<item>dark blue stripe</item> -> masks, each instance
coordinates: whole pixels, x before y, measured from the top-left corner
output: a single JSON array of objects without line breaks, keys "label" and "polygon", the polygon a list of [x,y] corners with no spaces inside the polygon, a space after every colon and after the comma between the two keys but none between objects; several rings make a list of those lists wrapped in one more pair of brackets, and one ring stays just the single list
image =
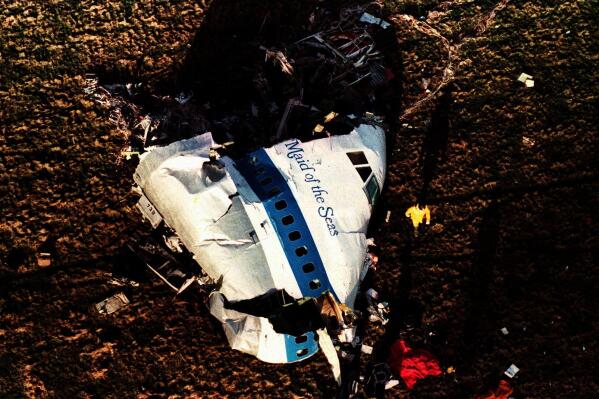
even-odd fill
[{"label": "dark blue stripe", "polygon": [[[301,292],[304,297],[316,297],[328,290],[338,300],[325,271],[323,263],[304,217],[286,181],[274,164],[264,149],[260,149],[236,162],[237,168],[261,201],[276,232],[292,270]],[[314,332],[308,332],[302,335],[306,337],[305,342],[297,343],[303,339],[285,334],[285,343],[288,362],[294,362],[308,357],[316,353],[318,349],[318,344],[314,338]],[[302,256],[298,256],[297,250],[306,253]]]},{"label": "dark blue stripe", "polygon": [[[260,149],[236,162],[238,169],[261,201],[277,234],[302,294],[305,297],[316,297],[328,290],[338,299],[331,285],[316,245],[297,202],[284,178],[274,164],[264,149]],[[291,240],[299,234],[299,239]],[[278,209],[283,205],[283,200],[286,207]]]}]

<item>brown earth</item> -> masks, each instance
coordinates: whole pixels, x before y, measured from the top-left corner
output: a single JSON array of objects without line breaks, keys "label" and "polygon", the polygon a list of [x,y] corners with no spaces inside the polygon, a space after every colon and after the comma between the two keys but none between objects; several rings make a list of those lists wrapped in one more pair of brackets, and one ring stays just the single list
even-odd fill
[{"label": "brown earth", "polygon": [[[372,283],[391,304],[394,316],[385,337],[406,339],[437,354],[444,368],[452,366],[457,372],[421,381],[411,393],[396,387],[388,396],[420,398],[470,398],[494,385],[512,362],[522,369],[512,382],[515,398],[597,398],[597,261],[597,139],[599,74],[596,67],[599,47],[596,24],[599,9],[593,1],[512,1],[481,29],[497,2],[387,1],[386,12],[396,31],[398,54],[387,55],[398,81],[397,95],[403,102],[395,120],[389,120],[392,147],[386,187],[371,230],[382,252],[381,263]],[[159,281],[124,289],[132,304],[114,316],[100,317],[89,307],[121,289],[108,284],[103,272],[120,268],[125,260],[113,256],[131,232],[144,230],[130,193],[132,166],[118,160],[126,139],[107,120],[107,111],[83,93],[83,75],[89,71],[117,81],[142,81],[160,91],[191,84],[200,98],[222,107],[242,100],[252,73],[243,67],[247,49],[266,17],[265,32],[273,44],[295,36],[314,4],[265,1],[188,1],[34,2],[0,0],[0,273],[0,398],[148,397],[333,397],[336,388],[322,356],[298,365],[273,366],[229,349],[220,327],[208,314],[201,293],[191,292],[177,300]],[[451,70],[456,78],[412,113],[401,115],[425,95],[422,78],[430,78],[429,89],[434,92],[448,63],[442,38],[424,34],[421,16],[452,46]],[[415,240],[403,213],[418,198],[424,198],[433,211],[433,224]],[[55,240],[53,266],[41,270],[36,266],[35,255],[46,238]],[[516,80],[522,71],[534,76],[535,86],[529,89]],[[373,345],[381,336],[381,328],[372,328],[366,342]],[[415,328],[406,330],[404,319],[417,313]],[[383,340],[376,350],[384,358]],[[390,223],[383,223],[387,211],[391,211]]]}]

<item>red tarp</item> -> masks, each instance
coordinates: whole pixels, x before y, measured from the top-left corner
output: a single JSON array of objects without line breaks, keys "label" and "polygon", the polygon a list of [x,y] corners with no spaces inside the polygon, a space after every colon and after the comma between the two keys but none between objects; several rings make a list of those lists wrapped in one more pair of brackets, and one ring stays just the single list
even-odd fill
[{"label": "red tarp", "polygon": [[404,340],[397,340],[391,348],[390,355],[387,362],[395,374],[401,376],[407,387],[411,390],[417,381],[428,376],[437,376],[443,373],[435,356],[426,350],[420,349],[411,349]]},{"label": "red tarp", "polygon": [[490,390],[485,394],[479,395],[474,399],[507,399],[513,392],[512,388],[508,382],[504,380],[501,380],[498,387],[494,390]]}]

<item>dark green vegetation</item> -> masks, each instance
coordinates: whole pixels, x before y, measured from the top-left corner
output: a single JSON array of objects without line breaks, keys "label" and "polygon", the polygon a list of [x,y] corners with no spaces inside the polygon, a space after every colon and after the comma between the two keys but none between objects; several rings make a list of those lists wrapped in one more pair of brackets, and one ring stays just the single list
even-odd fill
[{"label": "dark green vegetation", "polygon": [[[446,52],[438,38],[426,36],[396,17],[401,14],[433,17],[429,24],[452,44],[461,44],[452,67],[455,79],[444,88],[445,101],[435,98],[401,122],[390,121],[394,140],[387,183],[372,231],[382,251],[381,264],[374,281],[382,296],[390,300],[399,320],[420,303],[422,323],[401,335],[412,342],[426,346],[458,372],[419,383],[407,397],[469,398],[493,385],[512,362],[522,369],[513,383],[516,398],[590,398],[599,391],[597,384],[597,273],[597,133],[599,98],[597,3],[592,1],[514,1],[498,12],[486,31],[478,33],[479,24],[497,4],[493,1],[426,1],[388,1],[388,9],[399,40],[399,54],[390,55],[406,109],[425,95],[421,79],[429,79],[433,91],[446,64]],[[209,317],[200,295],[193,294],[173,302],[170,293],[159,283],[128,291],[132,304],[115,317],[100,318],[88,307],[116,291],[101,275],[120,262],[110,258],[130,231],[143,229],[130,197],[131,169],[117,160],[126,140],[107,119],[107,112],[83,93],[83,74],[92,71],[112,80],[139,81],[167,92],[182,70],[199,67],[197,87],[225,88],[213,101],[240,96],[244,59],[234,54],[260,25],[267,13],[281,25],[272,33],[286,39],[288,18],[301,19],[313,6],[277,5],[273,2],[191,1],[61,1],[33,2],[1,0],[0,5],[0,347],[0,397],[176,397],[299,396],[332,397],[335,387],[322,357],[300,365],[270,366],[229,349],[219,327]],[[431,205],[435,227],[414,240],[402,212],[423,194]],[[33,258],[40,244],[49,235],[57,240],[54,267],[38,271]],[[527,88],[516,80],[522,71],[534,76],[535,88]],[[217,60],[214,54],[231,57],[232,64]],[[210,29],[202,30],[205,15],[211,19]],[[387,209],[392,211],[389,225],[383,222]],[[373,330],[366,343],[373,344],[377,336]],[[205,63],[226,65],[217,71]],[[505,337],[499,331],[503,326],[511,332]],[[213,94],[195,91],[209,100]],[[217,80],[228,73],[231,80]]]}]

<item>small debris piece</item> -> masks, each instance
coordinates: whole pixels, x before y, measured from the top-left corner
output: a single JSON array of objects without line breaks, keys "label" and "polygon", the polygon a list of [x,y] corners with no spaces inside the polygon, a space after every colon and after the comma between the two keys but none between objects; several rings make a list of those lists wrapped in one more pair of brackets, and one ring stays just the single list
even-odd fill
[{"label": "small debris piece", "polygon": [[100,302],[95,305],[97,311],[102,314],[111,314],[115,312],[129,304],[129,300],[122,291]]},{"label": "small debris piece", "polygon": [[527,147],[532,147],[535,145],[535,141],[525,136],[523,136],[522,139],[522,144]]},{"label": "small debris piece", "polygon": [[394,379],[390,379],[392,380],[387,381],[385,385],[385,390],[387,390],[391,389],[399,384],[399,380]]},{"label": "small debris piece", "polygon": [[534,81],[532,78],[532,76],[525,73],[521,73],[517,80],[525,84],[526,87],[534,87]]},{"label": "small debris piece", "polygon": [[508,329],[506,327],[502,327],[500,331],[501,331],[503,335],[508,335],[509,333]]},{"label": "small debris piece", "polygon": [[330,112],[330,113],[326,115],[324,119],[324,123],[328,123],[334,119],[334,118],[338,116],[338,113],[332,112]]},{"label": "small debris piece", "polygon": [[361,352],[367,354],[372,354],[373,351],[373,347],[365,344],[362,344],[361,348]]},{"label": "small debris piece", "polygon": [[313,130],[316,133],[320,133],[324,130],[324,126],[320,124],[317,124]]},{"label": "small debris piece", "polygon": [[525,83],[527,80],[532,79],[532,76],[525,73],[521,73],[517,80],[523,83]]},{"label": "small debris piece", "polygon": [[360,21],[363,22],[371,24],[380,26],[384,29],[387,29],[390,25],[390,23],[386,21],[372,15],[366,12],[364,12],[360,18]]},{"label": "small debris piece", "polygon": [[282,72],[288,75],[293,75],[294,69],[282,51],[270,50],[262,46],[261,45],[261,49],[265,51],[265,62],[270,60],[274,64],[279,66]]},{"label": "small debris piece", "polygon": [[47,252],[40,252],[37,256],[37,263],[39,267],[47,267],[51,266],[51,254]]},{"label": "small debris piece", "polygon": [[447,368],[446,371],[448,374],[452,374],[455,373],[456,370],[455,369],[453,366],[451,366]]},{"label": "small debris piece", "polygon": [[439,223],[437,223],[432,226],[432,228],[433,232],[438,233],[440,233],[444,231],[444,225]]},{"label": "small debris piece", "polygon": [[503,373],[510,378],[512,378],[518,373],[519,369],[516,365],[513,364]]},{"label": "small debris piece", "polygon": [[391,211],[389,209],[386,214],[385,221],[385,223],[389,223],[391,215]]}]

